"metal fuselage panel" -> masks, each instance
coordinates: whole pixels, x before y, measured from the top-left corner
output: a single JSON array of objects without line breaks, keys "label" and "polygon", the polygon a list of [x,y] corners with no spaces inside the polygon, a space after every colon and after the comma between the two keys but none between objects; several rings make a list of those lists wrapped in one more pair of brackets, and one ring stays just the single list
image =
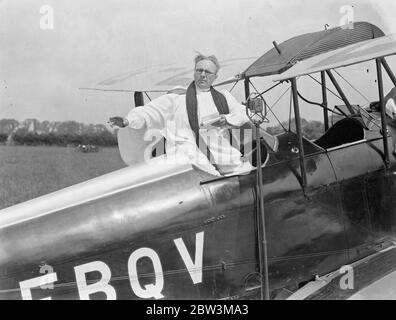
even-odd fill
[{"label": "metal fuselage panel", "polygon": [[[32,299],[50,297],[54,299],[103,298],[135,299],[140,298],[191,299],[246,298],[255,293],[259,282],[258,273],[257,238],[255,221],[256,171],[246,175],[212,180],[202,183],[202,173],[191,170],[179,172],[141,184],[33,219],[10,225],[1,229],[0,299],[22,299],[20,287],[26,286],[26,281],[43,275],[39,268],[44,264],[51,266],[57,277],[52,289],[36,285],[29,288]],[[306,151],[307,186],[302,189],[298,157],[294,153],[295,135],[280,136],[281,145],[276,159],[263,168],[264,195],[269,261],[269,277],[271,290],[308,281],[316,274],[324,274],[373,251],[372,247],[381,237],[395,233],[395,199],[391,195],[396,193],[395,162],[385,171],[380,155],[380,140],[324,151],[305,141]],[[103,283],[103,288],[89,291],[95,283]]]},{"label": "metal fuselage panel", "polygon": [[[232,265],[236,260],[234,247],[239,243],[235,235],[238,224],[240,201],[239,181],[237,177],[212,184],[210,188],[200,185],[202,174],[191,170],[172,175],[113,194],[61,210],[4,227],[0,234],[2,249],[0,273],[0,297],[4,299],[17,299],[22,297],[19,288],[23,286],[25,281],[42,276],[41,268],[44,264],[50,266],[56,274],[57,279],[52,290],[44,289],[37,285],[30,290],[32,297],[36,299],[50,296],[54,299],[76,299],[82,297],[81,290],[78,286],[78,270],[94,265],[103,268],[96,271],[84,273],[87,284],[101,280],[100,270],[110,270],[112,280],[107,284],[115,288],[117,298],[127,299],[145,296],[132,288],[131,281],[138,279],[140,287],[145,288],[145,283],[155,283],[159,273],[163,275],[164,285],[160,292],[166,298],[184,298],[193,296],[199,298],[220,297],[227,294],[230,283],[224,276],[224,269],[229,261]],[[158,258],[160,269],[153,268],[153,261],[143,255],[136,262],[135,273],[130,261],[132,254],[143,251],[150,252]],[[199,265],[195,253],[198,242],[202,243],[201,279],[196,278],[189,264],[190,260]],[[92,298],[104,298],[106,294],[100,291],[96,294],[92,294]],[[218,289],[212,289],[216,281]],[[249,263],[254,267],[254,258]],[[250,250],[254,253],[254,243]]]}]

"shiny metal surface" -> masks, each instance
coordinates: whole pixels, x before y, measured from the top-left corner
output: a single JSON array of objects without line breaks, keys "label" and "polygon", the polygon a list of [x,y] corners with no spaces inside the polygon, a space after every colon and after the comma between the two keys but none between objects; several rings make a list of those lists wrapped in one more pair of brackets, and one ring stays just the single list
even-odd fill
[{"label": "shiny metal surface", "polygon": [[165,164],[158,165],[158,160],[153,159],[149,165],[142,164],[132,167],[128,167],[78,184],[10,207],[0,210],[0,230],[10,225],[15,224],[52,213],[90,201],[105,197],[129,188],[135,188],[143,184],[153,183],[158,179],[162,179],[175,174],[191,170],[193,169],[190,165],[170,164]]},{"label": "shiny metal surface", "polygon": [[[128,272],[128,259],[132,253],[141,248],[150,248],[158,254],[164,274],[164,287],[162,293],[166,299],[248,298],[256,298],[258,262],[255,219],[255,171],[247,175],[210,180],[211,176],[188,167],[150,165],[145,167],[127,168],[36,200],[3,210],[0,219],[0,299],[20,299],[19,282],[40,276],[39,267],[44,263],[53,266],[58,278],[54,290],[48,291],[38,288],[32,291],[34,299],[49,296],[55,299],[79,299],[74,267],[95,261],[103,261],[111,271],[111,283],[120,299],[134,299],[139,298],[132,289]],[[272,294],[285,287],[292,288],[318,274],[323,274],[376,251],[375,244],[385,236],[396,232],[396,175],[390,173],[396,170],[395,160],[391,164],[391,171],[386,171],[379,151],[382,141],[377,138],[372,141],[327,151],[303,139],[308,184],[303,192],[298,154],[291,152],[298,139],[292,132],[279,136],[279,152],[270,155],[268,165],[263,168],[263,190],[268,235],[269,281]],[[203,232],[203,261],[202,282],[195,285],[174,243],[175,238],[183,240],[193,260],[196,246],[196,234]],[[157,276],[152,264],[143,259],[138,265],[139,280],[142,285],[154,282]],[[94,300],[107,297],[99,292],[91,296]],[[98,281],[98,274],[87,275],[91,281]]]}]

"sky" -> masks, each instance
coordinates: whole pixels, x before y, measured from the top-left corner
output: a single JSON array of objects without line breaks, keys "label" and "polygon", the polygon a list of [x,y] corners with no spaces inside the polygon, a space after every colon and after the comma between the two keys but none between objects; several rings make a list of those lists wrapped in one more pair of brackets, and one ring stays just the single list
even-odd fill
[{"label": "sky", "polygon": [[[0,0],[0,42],[2,46],[0,53],[0,118],[11,118],[21,121],[28,118],[53,121],[73,120],[85,123],[105,124],[110,116],[126,114],[133,106],[133,95],[129,93],[86,91],[77,89],[81,87],[94,87],[104,80],[136,70],[149,68],[161,64],[174,64],[190,66],[197,51],[209,54],[216,54],[220,60],[248,57],[258,57],[271,48],[273,39],[279,43],[299,34],[323,30],[326,23],[331,27],[339,26],[345,15],[341,10],[344,5],[353,6],[353,21],[371,21],[387,34],[396,33],[396,0],[329,1],[297,0],[205,0],[198,1],[182,0],[55,0]],[[374,89],[365,89],[366,84],[374,85],[375,68],[370,64],[359,70],[355,66],[339,71],[351,82],[356,81],[358,89],[371,101],[377,99]],[[320,89],[316,84],[303,82],[300,87],[301,91],[320,101]],[[308,119],[319,119],[323,111],[302,104],[302,115]],[[276,108],[282,120],[288,117],[289,104],[287,93]],[[279,87],[267,97],[270,106],[276,101],[286,88]],[[362,96],[352,89],[346,89],[347,94],[360,103],[365,101]],[[262,89],[272,84],[267,79],[258,79],[253,82]],[[237,87],[234,95],[242,102],[242,89]],[[52,20],[47,20],[48,8],[53,11]],[[387,61],[396,68],[396,60],[392,57]],[[389,80],[385,85],[386,90],[391,89]]]}]

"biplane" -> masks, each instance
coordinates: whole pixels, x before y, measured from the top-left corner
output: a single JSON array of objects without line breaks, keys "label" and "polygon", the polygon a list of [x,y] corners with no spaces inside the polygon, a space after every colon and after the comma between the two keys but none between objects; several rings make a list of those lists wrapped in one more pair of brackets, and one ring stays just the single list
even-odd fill
[{"label": "biplane", "polygon": [[[346,299],[395,297],[391,284],[396,266],[396,158],[392,151],[392,138],[387,127],[384,95],[383,68],[396,87],[396,79],[384,57],[396,54],[396,37],[384,34],[378,27],[365,22],[356,22],[350,27],[339,27],[298,36],[278,44],[237,75],[221,81],[217,85],[240,82],[244,84],[246,99],[251,95],[253,77],[274,76],[275,85],[281,83],[290,86],[296,128],[277,135],[279,145],[276,151],[267,149],[265,144],[257,143],[255,169],[248,174],[219,177],[200,171],[188,164],[159,164],[157,155],[149,161],[136,164],[0,211],[0,299]],[[332,72],[336,69],[375,60],[377,74],[378,110],[358,106],[348,98]],[[304,137],[301,126],[300,103],[303,99],[323,109],[325,131],[319,139],[311,140]],[[298,89],[297,84],[302,77],[320,74],[322,102],[309,101]],[[328,102],[329,78],[343,104],[334,109]],[[187,75],[183,70],[169,79],[169,87],[185,84],[178,81]],[[136,106],[141,105],[145,90],[134,89]],[[353,283],[346,281],[343,287],[342,278],[353,270]],[[265,90],[257,96],[263,99],[272,91]],[[330,121],[330,112],[337,114],[337,121]],[[127,152],[121,147],[121,156]]]}]

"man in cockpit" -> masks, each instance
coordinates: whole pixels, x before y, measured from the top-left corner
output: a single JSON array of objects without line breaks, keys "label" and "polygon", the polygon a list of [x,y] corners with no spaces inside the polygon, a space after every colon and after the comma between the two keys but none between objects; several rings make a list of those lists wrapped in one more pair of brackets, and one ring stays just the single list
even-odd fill
[{"label": "man in cockpit", "polygon": [[[250,171],[253,167],[249,162],[242,159],[240,151],[230,144],[230,128],[238,128],[250,122],[246,114],[245,107],[241,104],[226,90],[217,91],[212,85],[218,76],[220,66],[217,58],[213,55],[207,56],[199,53],[195,58],[194,79],[185,92],[169,93],[151,101],[142,107],[132,109],[125,117],[110,117],[110,124],[122,127],[128,126],[134,129],[151,128],[163,130],[166,141],[166,151],[167,157],[173,154],[179,159],[183,157],[199,168],[214,175],[227,175]],[[218,117],[212,127],[203,129],[201,125],[204,120]],[[277,140],[273,137],[268,135],[267,139]],[[269,143],[275,145],[274,141]]]}]

